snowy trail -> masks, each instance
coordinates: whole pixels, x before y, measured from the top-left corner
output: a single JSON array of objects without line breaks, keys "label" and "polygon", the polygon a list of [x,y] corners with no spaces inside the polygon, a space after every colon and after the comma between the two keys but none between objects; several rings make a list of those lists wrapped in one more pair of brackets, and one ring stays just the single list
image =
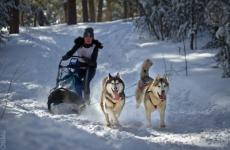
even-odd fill
[{"label": "snowy trail", "polygon": [[[128,124],[119,129],[113,129],[105,127],[103,123],[86,119],[84,115],[82,116],[78,116],[74,114],[66,115],[52,115],[46,111],[46,107],[42,106],[38,103],[33,101],[29,101],[25,102],[19,102],[17,106],[14,106],[14,110],[18,115],[22,115],[24,117],[19,117],[23,120],[31,119],[31,114],[34,119],[40,121],[46,121],[50,126],[50,119],[55,121],[55,127],[59,123],[74,127],[73,131],[74,130],[80,130],[90,134],[90,135],[94,136],[96,135],[97,139],[96,144],[100,138],[110,144],[105,147],[110,147],[109,145],[116,149],[124,149],[129,148],[140,149],[142,148],[147,149],[151,149],[151,147],[166,148],[173,148],[177,149],[182,147],[186,148],[197,149],[212,149],[219,148],[226,144],[226,139],[230,138],[229,134],[230,134],[229,130],[212,130],[208,131],[190,132],[181,133],[180,131],[175,131],[175,128],[159,129],[146,129],[140,126],[140,124]],[[51,146],[55,143],[50,143]],[[40,136],[36,137],[40,139]],[[10,103],[8,106],[11,107]],[[34,122],[31,124],[34,125]],[[135,147],[132,145],[135,144]],[[27,124],[24,126],[28,126]]]},{"label": "snowy trail", "polygon": [[[86,119],[83,113],[83,116],[78,116],[74,114],[66,115],[52,115],[46,111],[46,107],[42,106],[38,103],[33,101],[28,101],[26,102],[19,102],[17,106],[14,106],[14,111],[16,111],[18,115],[29,116],[29,119],[31,119],[31,115],[36,115],[32,117],[41,120],[39,121],[46,121],[51,119],[56,121],[55,125],[59,123],[64,123],[69,126],[73,126],[75,130],[79,130],[84,131],[104,140],[115,149],[124,149],[129,148],[140,149],[142,148],[147,149],[151,149],[151,147],[166,148],[181,148],[181,144],[184,147],[194,149],[212,149],[219,148],[226,144],[227,144],[225,140],[230,138],[229,134],[230,134],[229,130],[220,130],[200,131],[197,133],[193,131],[192,133],[186,131],[185,133],[181,134],[181,132],[171,128],[163,129],[146,129],[137,124],[133,124],[125,125],[119,129],[113,129],[105,127],[103,123]],[[132,144],[136,144],[134,148]],[[21,119],[26,119],[23,117],[21,117]],[[7,105],[11,107],[11,104]],[[109,147],[108,145],[105,147]],[[18,110],[20,113],[17,112]]]},{"label": "snowy trail", "polygon": [[[74,26],[59,25],[50,27],[30,28],[22,28],[20,35],[12,37],[8,43],[0,50],[0,97],[8,96],[9,101],[4,119],[0,121],[1,130],[6,131],[7,137],[7,149],[78,149],[196,149],[229,149],[230,145],[230,109],[230,83],[229,79],[224,79],[220,78],[221,71],[211,67],[215,63],[213,59],[215,52],[214,50],[203,50],[189,51],[188,55],[189,67],[189,77],[185,77],[184,66],[184,56],[178,54],[178,46],[183,46],[179,43],[165,42],[156,41],[154,42],[142,33],[141,37],[135,30],[134,25],[130,22],[115,21],[111,22],[96,24],[81,24]],[[98,70],[91,84],[93,105],[80,116],[73,114],[59,114],[53,115],[47,112],[46,103],[48,92],[54,86],[58,62],[61,57],[72,45],[75,37],[82,35],[83,31],[86,26],[91,26],[95,28],[95,35],[104,45],[104,49],[100,52],[98,60]],[[165,73],[164,64],[166,61],[167,69],[172,69],[172,74],[170,84],[170,91],[168,97],[166,117],[167,128],[163,129],[158,128],[159,117],[157,112],[152,114],[153,124],[153,129],[146,129],[145,125],[144,110],[142,106],[138,111],[135,107],[135,102],[134,97],[128,98],[120,119],[122,127],[118,129],[112,129],[104,126],[104,119],[99,109],[98,102],[100,94],[101,79],[109,73],[113,73],[120,72],[128,88],[125,95],[133,95],[135,87],[129,87],[138,81],[140,67],[144,59],[153,58],[154,64],[150,72],[151,76]],[[7,88],[13,76],[14,78],[10,93],[7,93]],[[0,108],[1,113],[5,103],[1,101]],[[20,69],[14,77],[13,72],[18,68]]]}]

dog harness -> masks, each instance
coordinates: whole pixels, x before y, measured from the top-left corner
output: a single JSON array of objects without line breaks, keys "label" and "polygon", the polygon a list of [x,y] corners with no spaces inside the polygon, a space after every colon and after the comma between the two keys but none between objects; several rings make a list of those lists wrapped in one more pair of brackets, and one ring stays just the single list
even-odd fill
[{"label": "dog harness", "polygon": [[159,100],[159,98],[155,96],[151,90],[147,89],[146,93],[148,93],[148,98],[152,104],[155,108],[156,109],[158,105],[161,105],[159,104],[166,100],[162,99]]},{"label": "dog harness", "polygon": [[139,80],[138,87],[142,92],[145,88],[145,87],[149,85],[149,83],[154,79],[147,77],[149,78],[146,77],[145,79]]},{"label": "dog harness", "polygon": [[139,85],[138,87],[142,92],[146,86],[147,86],[147,84],[143,82],[139,82]]}]

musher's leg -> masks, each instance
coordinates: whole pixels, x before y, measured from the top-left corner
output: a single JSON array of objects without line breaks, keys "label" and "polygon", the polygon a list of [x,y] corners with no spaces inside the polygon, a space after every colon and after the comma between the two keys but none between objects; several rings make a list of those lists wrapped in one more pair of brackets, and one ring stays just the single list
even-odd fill
[{"label": "musher's leg", "polygon": [[81,97],[82,99],[83,97],[83,92],[82,94],[83,91],[83,87],[84,89],[82,80],[85,74],[84,70],[80,69],[76,69],[75,74],[76,72],[75,79],[75,87],[76,91]]},{"label": "musher's leg", "polygon": [[86,80],[85,84],[86,88],[85,86],[85,100],[89,102],[87,103],[90,103],[90,83],[93,78],[94,77],[96,72],[96,68],[89,68],[87,72],[86,70],[85,82]]}]

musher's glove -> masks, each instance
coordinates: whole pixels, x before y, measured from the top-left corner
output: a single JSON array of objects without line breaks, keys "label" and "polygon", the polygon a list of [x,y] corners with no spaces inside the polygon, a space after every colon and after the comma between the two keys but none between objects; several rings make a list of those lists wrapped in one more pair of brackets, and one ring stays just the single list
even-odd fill
[{"label": "musher's glove", "polygon": [[98,40],[94,40],[94,44],[95,44],[97,48],[102,49],[103,47],[102,42],[101,44]]}]

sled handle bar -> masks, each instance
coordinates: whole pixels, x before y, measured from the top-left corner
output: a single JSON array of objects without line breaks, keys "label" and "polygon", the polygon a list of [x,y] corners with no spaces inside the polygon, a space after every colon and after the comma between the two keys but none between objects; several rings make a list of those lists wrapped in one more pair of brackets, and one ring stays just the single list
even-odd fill
[{"label": "sled handle bar", "polygon": [[[69,58],[83,58],[85,57],[79,56],[72,56]],[[61,59],[59,63],[59,66],[62,67],[61,63],[63,63],[61,62],[65,60]],[[65,67],[64,65],[63,67]]]},{"label": "sled handle bar", "polygon": [[[86,57],[80,56],[72,56],[69,58],[84,58]],[[62,58],[61,61],[64,61]]]},{"label": "sled handle bar", "polygon": [[[59,65],[59,68],[69,68],[67,69],[73,68],[68,65],[67,66]],[[83,68],[82,69],[88,68],[87,65],[86,67],[79,67],[79,69]]]}]

